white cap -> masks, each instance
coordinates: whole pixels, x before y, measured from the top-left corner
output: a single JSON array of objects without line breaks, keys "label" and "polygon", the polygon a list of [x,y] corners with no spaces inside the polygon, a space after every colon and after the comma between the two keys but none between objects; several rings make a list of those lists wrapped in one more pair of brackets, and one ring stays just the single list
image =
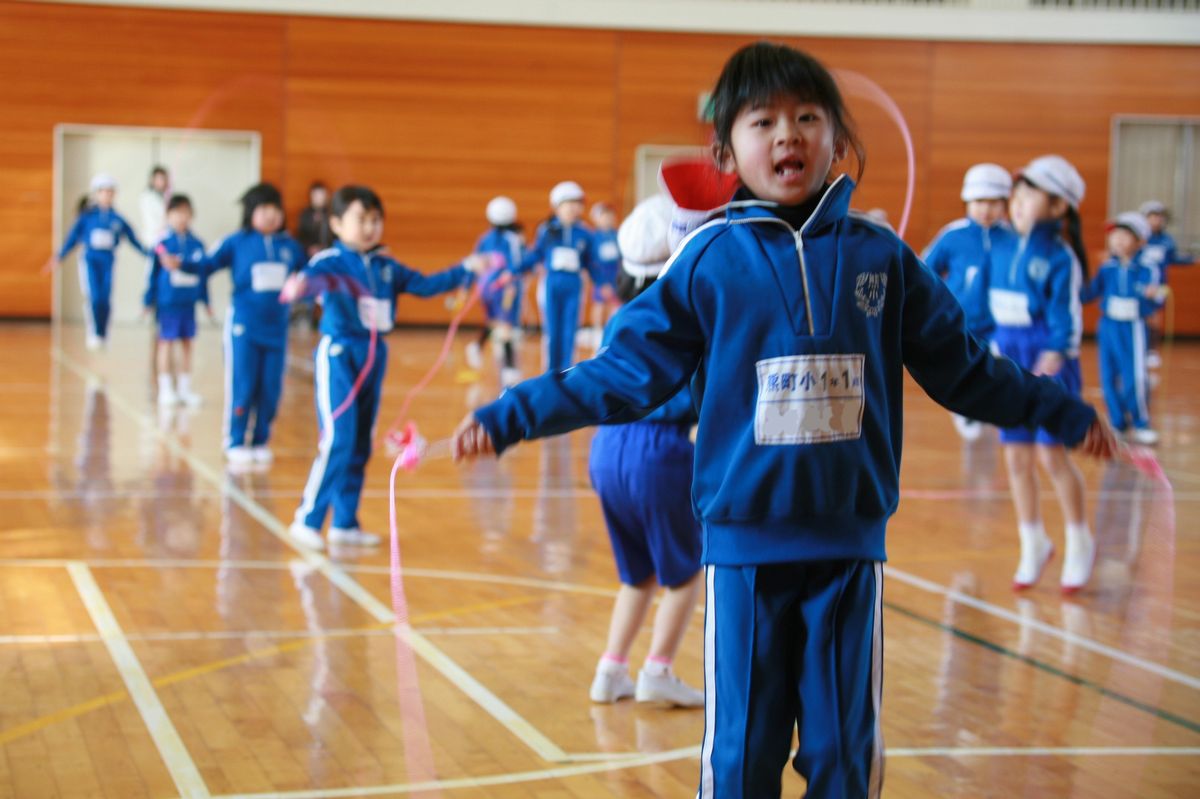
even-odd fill
[{"label": "white cap", "polygon": [[109,173],[98,173],[91,178],[90,187],[90,191],[94,192],[106,189],[116,190],[117,186],[115,179]]},{"label": "white cap", "polygon": [[573,181],[563,181],[554,186],[550,193],[550,204],[552,208],[556,208],[565,202],[576,201],[582,202],[585,196],[582,187],[577,183]]},{"label": "white cap", "polygon": [[1075,167],[1059,155],[1046,155],[1035,159],[1018,172],[1018,176],[1023,178],[1036,187],[1050,194],[1066,200],[1071,207],[1077,210],[1085,195],[1085,183]]},{"label": "white cap", "polygon": [[1011,196],[1012,184],[1012,178],[1009,172],[1001,166],[993,163],[981,163],[973,166],[965,172],[961,193],[962,202],[969,202],[979,200],[1007,199]]},{"label": "white cap", "polygon": [[515,202],[507,196],[497,196],[490,200],[486,208],[486,218],[491,225],[501,227],[513,224],[517,217],[517,208]]},{"label": "white cap", "polygon": [[1150,226],[1144,215],[1138,212],[1125,212],[1119,214],[1113,219],[1108,221],[1105,226],[1106,232],[1118,227],[1126,228],[1144,242],[1149,239],[1151,233]]},{"label": "white cap", "polygon": [[1150,200],[1145,202],[1138,208],[1141,215],[1158,214],[1167,215],[1167,208],[1163,202],[1159,200]]},{"label": "white cap", "polygon": [[658,276],[672,252],[668,237],[676,205],[664,194],[656,194],[639,203],[619,227],[617,239],[622,256],[622,269],[631,276],[644,281]]}]

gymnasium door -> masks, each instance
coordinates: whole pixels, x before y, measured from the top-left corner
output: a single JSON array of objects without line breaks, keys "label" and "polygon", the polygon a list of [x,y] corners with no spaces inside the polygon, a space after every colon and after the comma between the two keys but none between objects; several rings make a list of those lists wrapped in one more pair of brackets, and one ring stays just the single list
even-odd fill
[{"label": "gymnasium door", "polygon": [[[189,194],[195,210],[194,231],[210,247],[240,225],[240,208],[235,201],[245,189],[260,179],[260,134],[252,131],[220,131],[127,127],[60,125],[55,129],[55,242],[60,242],[75,218],[79,199],[87,194],[91,176],[100,171],[113,175],[119,186],[115,203],[116,210],[127,219],[147,246],[154,233],[143,230],[139,199],[148,182],[150,170],[158,163],[168,168],[172,191]],[[113,322],[134,323],[140,318],[147,260],[123,243],[118,253],[114,277]],[[59,322],[82,323],[83,301],[76,270],[76,249],[55,278],[54,318]],[[218,318],[223,313],[231,291],[226,271],[210,281],[210,293]]]}]

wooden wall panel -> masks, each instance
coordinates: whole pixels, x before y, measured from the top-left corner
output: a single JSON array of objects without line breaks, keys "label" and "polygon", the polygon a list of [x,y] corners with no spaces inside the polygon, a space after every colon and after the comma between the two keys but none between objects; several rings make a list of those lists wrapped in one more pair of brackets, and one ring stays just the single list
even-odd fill
[{"label": "wooden wall panel", "polygon": [[[613,200],[626,211],[632,199],[633,154],[638,144],[704,144],[708,133],[696,119],[697,95],[710,87],[728,54],[754,37],[509,27],[53,6],[0,1],[0,101],[7,112],[0,122],[0,245],[8,257],[0,265],[0,316],[47,314],[50,285],[35,274],[49,246],[52,128],[58,122],[247,128],[263,132],[265,176],[280,181],[293,213],[301,207],[309,180],[368,182],[380,191],[388,208],[388,242],[400,258],[423,269],[439,268],[461,256],[484,228],[485,201],[499,192],[513,196],[530,231],[547,214],[546,193],[557,180],[578,179],[594,199]],[[833,67],[855,71],[880,84],[899,104],[913,133],[917,159],[917,193],[907,238],[919,250],[942,224],[962,214],[957,192],[965,167],[983,159],[1015,167],[1037,154],[1056,150],[1077,162],[1090,188],[1083,212],[1089,248],[1102,252],[1111,118],[1118,113],[1200,115],[1200,48],[1035,45],[792,38]],[[906,173],[901,137],[890,119],[866,98],[848,96],[868,150],[868,167],[855,207],[882,207],[898,222]],[[411,321],[440,321],[448,316],[440,302],[411,301],[402,312]],[[1180,329],[1200,333],[1200,308],[1180,306]]]},{"label": "wooden wall panel", "polygon": [[283,18],[268,16],[224,15],[0,2],[0,150],[0,271],[0,317],[49,315],[51,281],[38,273],[52,249],[53,129],[57,123],[250,129],[262,132],[264,174],[277,178],[281,171],[282,138]]}]

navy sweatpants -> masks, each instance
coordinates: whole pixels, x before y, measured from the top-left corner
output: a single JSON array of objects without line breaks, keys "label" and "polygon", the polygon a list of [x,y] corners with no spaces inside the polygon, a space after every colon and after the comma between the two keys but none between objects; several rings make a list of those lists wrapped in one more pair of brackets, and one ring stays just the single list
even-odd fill
[{"label": "navy sweatpants", "polygon": [[551,271],[545,279],[544,318],[543,335],[547,337],[548,357],[548,372],[554,373],[562,371],[571,366],[574,360],[575,338],[579,320],[582,282],[578,274]]},{"label": "navy sweatpants", "polygon": [[84,297],[84,309],[87,317],[86,321],[93,334],[101,339],[106,338],[111,312],[111,298],[113,283],[113,259],[89,259],[81,257],[78,263],[80,284]]},{"label": "navy sweatpants", "polygon": [[255,419],[250,446],[262,446],[268,444],[272,424],[277,411],[282,392],[286,362],[286,336],[277,344],[265,344],[260,339],[253,337],[231,309],[227,315],[225,329],[225,449],[245,445],[251,414]]},{"label": "navy sweatpants", "polygon": [[700,799],[766,799],[780,796],[782,772],[788,759],[794,727],[799,729],[799,747],[792,766],[808,781],[808,799],[854,799],[879,797],[882,782],[883,748],[879,719],[882,685],[882,563],[869,561],[833,561],[742,566],[706,566],[707,593],[705,623],[705,732],[701,755]]}]

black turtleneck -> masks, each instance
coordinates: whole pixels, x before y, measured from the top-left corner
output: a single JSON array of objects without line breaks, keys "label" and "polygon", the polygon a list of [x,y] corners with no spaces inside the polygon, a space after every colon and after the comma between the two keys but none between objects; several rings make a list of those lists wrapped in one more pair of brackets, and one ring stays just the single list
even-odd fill
[{"label": "black turtleneck", "polygon": [[[818,205],[831,184],[825,184],[811,197],[803,203],[796,205],[782,205],[773,203],[766,206],[771,212],[797,230],[803,227]],[[734,197],[734,201],[759,200],[747,187],[741,186]]]}]

